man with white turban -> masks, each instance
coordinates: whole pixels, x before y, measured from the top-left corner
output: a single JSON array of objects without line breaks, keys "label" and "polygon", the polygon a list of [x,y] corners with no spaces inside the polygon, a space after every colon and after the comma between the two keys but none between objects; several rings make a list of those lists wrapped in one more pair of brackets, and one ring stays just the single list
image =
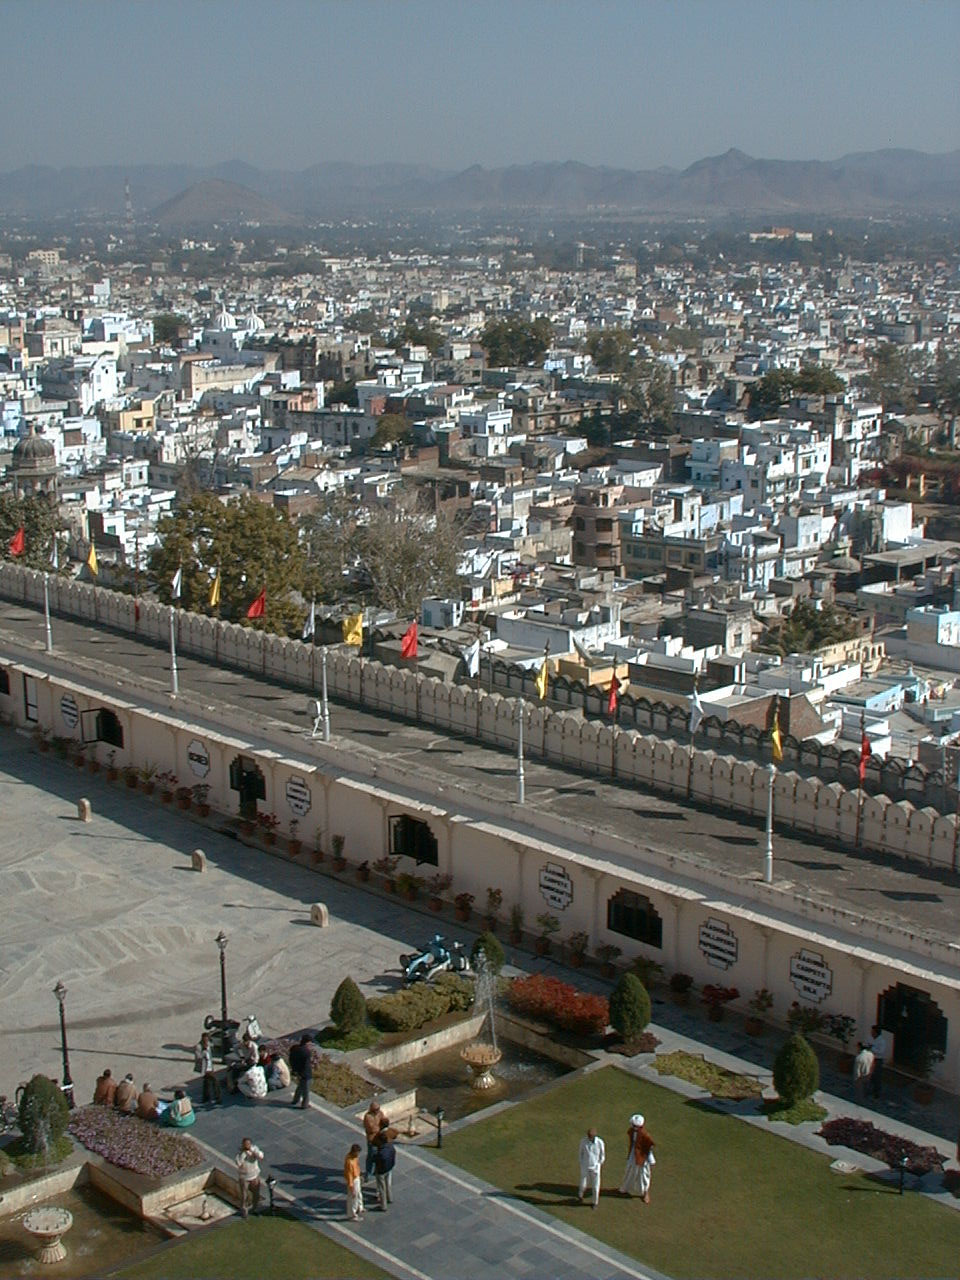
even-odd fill
[{"label": "man with white turban", "polygon": [[630,1196],[634,1191],[638,1191],[644,1203],[650,1204],[650,1186],[652,1169],[656,1161],[653,1152],[654,1142],[644,1127],[644,1115],[637,1113],[631,1117],[628,1132],[628,1155],[623,1179],[619,1190],[621,1195]]}]

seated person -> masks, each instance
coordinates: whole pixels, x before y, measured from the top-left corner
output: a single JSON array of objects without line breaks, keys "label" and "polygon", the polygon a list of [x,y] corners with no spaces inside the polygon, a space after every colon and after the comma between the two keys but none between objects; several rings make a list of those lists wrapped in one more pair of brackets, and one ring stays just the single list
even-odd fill
[{"label": "seated person", "polygon": [[291,1075],[289,1067],[282,1055],[278,1053],[270,1062],[267,1074],[268,1090],[280,1090],[289,1087],[291,1080]]},{"label": "seated person", "polygon": [[175,1127],[188,1127],[194,1124],[196,1116],[190,1100],[182,1088],[177,1088],[175,1092],[174,1099],[167,1110],[163,1121],[168,1125]]},{"label": "seated person", "polygon": [[228,1055],[228,1087],[231,1092],[236,1092],[240,1078],[251,1066],[259,1063],[260,1051],[256,1041],[246,1032],[236,1051]]},{"label": "seated person", "polygon": [[238,1078],[237,1085],[239,1092],[247,1097],[257,1099],[266,1097],[268,1091],[266,1077],[263,1069],[258,1062],[252,1065]]},{"label": "seated person", "polygon": [[[157,1120],[160,1115],[159,1105],[160,1101],[158,1097],[151,1089],[149,1083],[145,1083],[137,1100],[136,1113],[140,1118],[147,1120]],[[168,1104],[164,1104],[164,1111]]]},{"label": "seated person", "polygon": [[96,1081],[93,1104],[109,1106],[114,1105],[117,1088],[117,1082],[113,1080],[110,1069],[106,1068]]},{"label": "seated person", "polygon": [[128,1114],[135,1112],[137,1108],[137,1094],[132,1073],[128,1073],[122,1081],[117,1085],[114,1101],[116,1108]]}]

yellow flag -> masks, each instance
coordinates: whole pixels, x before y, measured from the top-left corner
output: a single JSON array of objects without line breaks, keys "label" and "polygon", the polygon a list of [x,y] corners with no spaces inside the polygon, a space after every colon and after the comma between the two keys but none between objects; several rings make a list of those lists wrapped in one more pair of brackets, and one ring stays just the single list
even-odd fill
[{"label": "yellow flag", "polygon": [[773,760],[777,763],[781,762],[783,758],[783,753],[779,717],[779,703],[774,710],[774,716],[771,731],[771,740]]},{"label": "yellow flag", "polygon": [[541,701],[545,700],[547,695],[549,675],[548,662],[545,657],[537,674],[535,685],[538,696]]},{"label": "yellow flag", "polygon": [[343,643],[354,646],[362,647],[363,641],[363,616],[362,611],[344,619],[342,626]]},{"label": "yellow flag", "polygon": [[91,541],[90,547],[86,563],[89,570],[94,577],[98,576],[99,570],[97,557],[94,543]]},{"label": "yellow flag", "polygon": [[213,608],[220,604],[221,590],[221,577],[219,569],[210,589],[209,598],[209,607]]}]

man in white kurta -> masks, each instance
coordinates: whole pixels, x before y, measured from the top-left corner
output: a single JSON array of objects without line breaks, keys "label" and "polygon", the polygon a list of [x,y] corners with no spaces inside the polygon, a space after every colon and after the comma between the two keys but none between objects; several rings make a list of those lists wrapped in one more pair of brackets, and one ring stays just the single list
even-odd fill
[{"label": "man in white kurta", "polygon": [[605,1145],[594,1129],[589,1129],[587,1135],[580,1141],[579,1154],[580,1180],[579,1185],[579,1201],[583,1201],[586,1191],[590,1190],[592,1207],[597,1208],[599,1197],[602,1166],[605,1160]]}]

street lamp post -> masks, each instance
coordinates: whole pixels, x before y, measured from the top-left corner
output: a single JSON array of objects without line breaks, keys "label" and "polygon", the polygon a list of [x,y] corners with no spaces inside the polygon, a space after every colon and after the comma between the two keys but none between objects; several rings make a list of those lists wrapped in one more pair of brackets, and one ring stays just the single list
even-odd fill
[{"label": "street lamp post", "polygon": [[70,1071],[65,1018],[65,1001],[67,990],[62,981],[58,980],[53,992],[57,999],[59,1008],[63,1077],[62,1090],[69,1108],[73,1109],[75,1105],[73,1083]]},{"label": "street lamp post", "polygon": [[764,882],[771,885],[773,878],[773,827],[774,805],[774,786],[776,774],[776,766],[771,763],[768,767],[768,782],[766,828],[766,839],[764,877]]},{"label": "street lamp post", "polygon": [[327,675],[327,656],[328,650],[325,644],[321,650],[322,699],[322,719],[323,741],[328,744],[330,740],[330,720]]},{"label": "street lamp post", "polygon": [[225,1060],[227,1051],[227,998],[225,956],[228,939],[222,930],[217,935],[216,942],[219,950],[220,962],[221,1004],[221,1060]]},{"label": "street lamp post", "polygon": [[45,571],[43,576],[44,598],[45,636],[45,651],[50,654],[53,648],[52,641],[49,590],[49,573]]},{"label": "street lamp post", "polygon": [[522,806],[525,802],[524,743],[523,739],[524,723],[524,701],[522,697],[517,700],[517,720],[518,728],[517,751],[517,803]]},{"label": "street lamp post", "polygon": [[438,1107],[435,1113],[437,1121],[437,1148],[442,1150],[443,1142],[443,1132],[442,1127],[445,1116],[445,1112],[442,1107]]}]

